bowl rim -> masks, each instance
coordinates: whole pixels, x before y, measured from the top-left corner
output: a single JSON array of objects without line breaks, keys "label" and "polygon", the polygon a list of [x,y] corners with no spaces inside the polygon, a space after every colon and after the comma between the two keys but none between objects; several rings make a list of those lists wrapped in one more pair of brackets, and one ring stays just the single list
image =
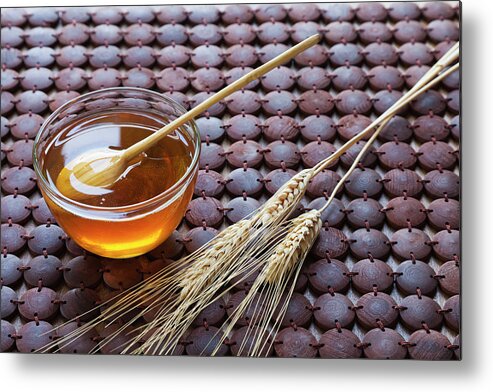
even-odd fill
[{"label": "bowl rim", "polygon": [[64,195],[54,186],[49,182],[43,173],[37,152],[43,134],[46,130],[49,124],[53,122],[60,113],[78,101],[82,100],[106,93],[116,93],[125,92],[145,94],[151,95],[170,104],[183,113],[188,111],[181,104],[165,95],[155,91],[147,89],[134,87],[113,87],[92,91],[73,98],[63,104],[58,108],[44,121],[39,130],[34,141],[33,150],[33,167],[38,181],[40,181],[43,187],[42,191],[47,191],[50,195],[55,197],[54,202],[58,204],[61,201],[86,211],[115,212],[124,212],[128,213],[137,212],[156,203],[165,200],[164,206],[174,200],[177,192],[181,186],[193,177],[193,172],[197,170],[201,146],[200,134],[196,123],[193,118],[183,125],[188,125],[191,130],[190,134],[194,147],[194,151],[192,160],[184,174],[173,185],[157,195],[149,199],[137,203],[120,206],[107,207],[95,206],[79,202],[69,198]]}]

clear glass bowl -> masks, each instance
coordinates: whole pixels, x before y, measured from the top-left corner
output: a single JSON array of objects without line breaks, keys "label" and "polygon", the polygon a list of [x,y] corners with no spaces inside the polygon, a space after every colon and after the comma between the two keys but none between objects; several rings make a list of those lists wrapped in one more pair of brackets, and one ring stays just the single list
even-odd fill
[{"label": "clear glass bowl", "polygon": [[[66,103],[55,111],[43,124],[35,140],[33,155],[34,161],[33,165],[38,179],[38,185],[48,206],[59,224],[64,230],[78,245],[91,252],[105,257],[116,258],[126,258],[141,255],[153,249],[167,239],[180,222],[192,197],[194,185],[198,174],[198,163],[200,151],[200,137],[195,121],[190,121],[176,131],[189,142],[191,161],[185,173],[177,182],[160,194],[147,200],[132,205],[113,207],[103,207],[84,204],[64,196],[48,178],[44,165],[46,160],[46,147],[53,138],[69,126],[75,119],[122,112],[150,116],[165,124],[184,114],[186,110],[179,104],[157,92],[136,88],[109,88],[82,95]],[[161,125],[152,128],[159,129]]]}]

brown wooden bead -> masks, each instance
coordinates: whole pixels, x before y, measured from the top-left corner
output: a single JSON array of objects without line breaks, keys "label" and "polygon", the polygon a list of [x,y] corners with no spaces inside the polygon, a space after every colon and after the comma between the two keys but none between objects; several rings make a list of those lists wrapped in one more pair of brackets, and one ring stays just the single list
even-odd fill
[{"label": "brown wooden bead", "polygon": [[8,160],[11,165],[15,166],[19,166],[23,165],[28,166],[32,166],[33,160],[32,154],[33,150],[34,141],[29,139],[25,139],[23,140],[19,140],[15,142],[9,147],[6,155]]},{"label": "brown wooden bead", "polygon": [[[254,336],[259,336],[261,333],[256,326],[244,326],[234,331],[229,342],[230,349],[233,356],[247,356],[252,354],[255,341]],[[260,351],[259,356],[264,357],[268,357],[272,356],[274,349],[270,344],[266,344]],[[268,337],[268,333],[264,332],[265,337],[269,343],[273,340]]]},{"label": "brown wooden bead", "polygon": [[263,134],[264,138],[268,141],[273,141],[282,139],[290,141],[294,140],[298,137],[299,133],[299,127],[297,123],[292,117],[286,116],[274,116],[267,118],[263,125]]},{"label": "brown wooden bead", "polygon": [[334,99],[336,108],[343,114],[352,114],[356,113],[361,114],[365,114],[371,110],[372,104],[368,95],[364,92],[360,90],[346,90],[339,93]]},{"label": "brown wooden bead", "polygon": [[293,168],[297,167],[300,161],[300,152],[298,148],[294,143],[287,141],[281,140],[283,141],[275,141],[267,145],[265,149],[264,155],[266,164],[271,168],[283,168],[281,167]]},{"label": "brown wooden bead", "polygon": [[17,293],[11,288],[7,286],[2,285],[0,288],[0,315],[2,319],[6,319],[10,317],[17,309]]},{"label": "brown wooden bead", "polygon": [[421,64],[429,64],[433,61],[433,57],[432,53],[430,49],[426,44],[418,42],[408,42],[399,47],[399,54],[400,60],[404,63],[408,65]]},{"label": "brown wooden bead", "polygon": [[272,91],[280,89],[283,90],[290,90],[294,86],[295,82],[295,73],[290,69],[284,66],[280,66],[272,70],[261,77],[261,83],[263,88],[268,91]]},{"label": "brown wooden bead", "polygon": [[263,44],[275,42],[281,43],[289,39],[289,34],[287,25],[281,22],[273,21],[262,23],[262,24],[258,26],[257,35],[258,38]]},{"label": "brown wooden bead", "polygon": [[375,42],[366,46],[363,52],[366,63],[371,66],[375,66],[387,64],[388,65],[393,65],[397,63],[399,56],[396,50],[393,46],[388,43],[382,42]]},{"label": "brown wooden bead", "polygon": [[[59,344],[59,348],[61,353],[82,354],[88,354],[97,347],[97,339],[99,335],[95,329],[90,329],[81,336],[74,341]],[[57,336],[62,337],[66,336],[74,331],[79,327],[83,326],[85,323],[72,322],[71,323],[65,324],[57,328]]]},{"label": "brown wooden bead", "polygon": [[40,288],[33,288],[26,291],[19,299],[20,302],[18,307],[20,315],[28,320],[37,320],[35,319],[44,320],[50,319],[58,312],[59,305],[57,301],[58,297],[57,293],[51,289],[46,287],[42,287]]},{"label": "brown wooden bead", "polygon": [[318,352],[315,346],[318,342],[311,332],[303,328],[295,328],[289,327],[282,330],[277,334],[274,346],[275,351],[278,357],[286,358],[290,357],[301,358],[314,358]]},{"label": "brown wooden bead", "polygon": [[407,142],[412,138],[413,132],[410,124],[408,120],[402,117],[398,116],[394,116],[379,133],[378,138],[383,141],[391,141],[396,140],[400,141]]},{"label": "brown wooden bead", "polygon": [[451,260],[460,256],[460,235],[458,230],[442,230],[434,235],[432,238],[433,244],[433,250],[436,256],[441,260]]},{"label": "brown wooden bead", "polygon": [[276,169],[269,172],[264,178],[265,188],[269,194],[274,194],[278,190],[297,173],[295,170],[289,169]]},{"label": "brown wooden bead", "polygon": [[348,222],[355,227],[365,227],[367,226],[377,228],[383,224],[385,219],[385,215],[382,211],[382,205],[376,200],[369,198],[358,198],[351,201],[347,206],[347,213],[346,211]]},{"label": "brown wooden bead", "polygon": [[177,259],[182,254],[184,247],[183,235],[179,232],[176,229],[163,243],[148,253],[151,258],[164,260],[171,259]]},{"label": "brown wooden bead", "polygon": [[374,170],[365,168],[364,169],[356,168],[349,177],[345,184],[345,189],[349,196],[353,198],[364,197],[376,198],[379,195],[383,188],[380,175]]},{"label": "brown wooden bead", "polygon": [[268,93],[263,97],[262,102],[262,108],[267,114],[272,115],[288,115],[297,109],[297,105],[295,97],[292,93],[288,91],[279,90],[277,91],[272,91]]},{"label": "brown wooden bead", "polygon": [[201,140],[207,140],[214,142],[220,141],[224,135],[224,127],[220,118],[214,117],[208,116],[210,117],[200,117],[197,119],[195,119],[201,138]]},{"label": "brown wooden bead", "polygon": [[374,257],[380,259],[386,258],[390,252],[390,246],[388,237],[378,230],[369,228],[363,228],[357,230],[352,233],[349,240],[350,244],[349,246],[352,253],[359,258]]},{"label": "brown wooden bead", "polygon": [[311,250],[311,253],[320,258],[328,257],[333,258],[337,258],[347,253],[348,247],[347,238],[343,232],[337,229],[330,227],[324,227],[321,231]]},{"label": "brown wooden bead", "polygon": [[254,12],[249,5],[239,4],[230,5],[226,6],[222,15],[222,19],[225,24],[242,23],[246,23],[251,22],[254,17]]},{"label": "brown wooden bead", "polygon": [[376,91],[390,88],[393,89],[400,89],[404,83],[404,79],[401,73],[398,68],[391,66],[385,65],[381,65],[371,68],[367,74],[370,86]]},{"label": "brown wooden bead", "polygon": [[346,359],[361,357],[362,351],[358,347],[360,340],[354,333],[347,329],[341,329],[339,330],[334,328],[326,332],[320,337],[319,344],[322,345],[319,349],[320,358]]},{"label": "brown wooden bead", "polygon": [[425,42],[427,34],[421,23],[416,20],[408,19],[406,20],[402,20],[396,23],[394,27],[394,37],[399,43],[416,42]]},{"label": "brown wooden bead", "polygon": [[[287,307],[283,317],[280,323],[281,328],[291,326],[307,327],[309,326],[313,315],[310,301],[302,294],[296,292],[292,294],[287,303]],[[286,302],[288,296],[283,295],[273,315],[273,321],[279,316],[279,312]]]},{"label": "brown wooden bead", "polygon": [[391,40],[393,36],[392,32],[385,23],[378,22],[373,20],[362,23],[359,27],[358,34],[360,39],[362,43],[381,42],[386,42]]},{"label": "brown wooden bead", "polygon": [[26,243],[27,232],[25,228],[19,224],[11,223],[1,224],[1,245],[2,249],[9,253],[16,253],[23,248]]},{"label": "brown wooden bead", "polygon": [[329,116],[321,115],[312,115],[306,117],[300,122],[299,127],[301,130],[301,134],[303,138],[307,141],[315,141],[320,140],[329,142],[333,141],[336,135],[336,130],[335,125],[333,121]]},{"label": "brown wooden bead", "polygon": [[259,195],[263,188],[263,177],[261,173],[257,170],[252,168],[238,168],[229,173],[225,180],[226,188],[228,192],[235,196],[241,196],[245,193],[246,195],[254,197]]},{"label": "brown wooden bead", "polygon": [[226,160],[224,150],[222,146],[218,144],[214,143],[201,143],[201,152],[199,160],[199,169],[205,169],[218,170],[223,166]]},{"label": "brown wooden bead", "polygon": [[250,114],[258,112],[262,106],[259,95],[255,92],[250,90],[241,90],[233,93],[226,99],[227,109],[233,114],[241,114],[245,113]]},{"label": "brown wooden bead", "polygon": [[439,278],[438,280],[440,287],[446,294],[451,295],[456,295],[460,293],[460,272],[459,263],[453,260],[445,263],[441,265],[437,272]]},{"label": "brown wooden bead", "polygon": [[404,359],[407,354],[407,350],[405,346],[401,344],[404,340],[400,334],[394,330],[389,328],[374,328],[367,332],[362,341],[364,345],[364,353],[367,358],[372,359]]},{"label": "brown wooden bead", "polygon": [[427,260],[431,253],[432,247],[431,249],[430,238],[426,232],[415,228],[409,229],[401,229],[394,232],[391,237],[392,251],[395,256],[401,259],[409,259],[414,257],[419,260]]},{"label": "brown wooden bead", "polygon": [[256,50],[253,46],[246,44],[238,44],[229,47],[224,53],[226,63],[232,67],[242,67],[253,66],[257,63],[258,59],[258,55]]},{"label": "brown wooden bead", "polygon": [[439,141],[434,142],[432,141],[422,144],[418,150],[418,162],[425,170],[430,171],[436,169],[438,164],[443,169],[453,169],[456,163],[457,158],[452,147],[446,143]]},{"label": "brown wooden bead", "polygon": [[446,324],[454,331],[459,332],[460,328],[461,321],[460,302],[460,295],[456,295],[451,297],[444,303],[443,308],[445,311],[444,316]]},{"label": "brown wooden bead", "polygon": [[309,90],[301,94],[299,98],[299,108],[305,113],[315,115],[323,114],[327,114],[333,109],[334,105],[332,96],[328,92],[321,90]]},{"label": "brown wooden bead", "polygon": [[441,198],[433,201],[429,204],[427,214],[428,220],[432,226],[438,229],[443,229],[447,227],[447,226],[453,229],[459,229],[460,225],[460,204],[456,199]]},{"label": "brown wooden bead", "polygon": [[230,200],[226,206],[226,211],[225,215],[229,222],[233,224],[249,216],[261,206],[261,203],[257,200],[250,197],[237,197]]},{"label": "brown wooden bead", "polygon": [[460,35],[459,28],[456,22],[449,20],[433,20],[428,24],[427,29],[428,35],[432,40],[436,42],[449,41],[454,41],[458,40]]},{"label": "brown wooden bead", "polygon": [[363,59],[362,51],[360,47],[354,44],[350,43],[339,43],[331,47],[328,55],[332,64],[336,66],[348,65],[357,65],[361,63]]},{"label": "brown wooden bead", "polygon": [[432,330],[428,331],[422,330],[418,330],[411,335],[408,340],[411,345],[408,350],[409,354],[412,359],[427,360],[448,360],[452,358],[453,354],[452,350],[446,348],[450,345],[450,341],[445,336],[438,332]]},{"label": "brown wooden bead", "polygon": [[387,220],[392,227],[404,228],[409,226],[418,227],[426,221],[425,209],[422,203],[416,199],[411,197],[397,197],[391,200],[390,200],[386,207],[386,214]]},{"label": "brown wooden bead", "polygon": [[322,295],[317,298],[314,304],[314,311],[313,313],[316,324],[324,331],[334,328],[338,325],[343,328],[349,327],[353,322],[355,317],[355,313],[352,309],[354,305],[349,298],[344,295],[337,293],[328,293]]},{"label": "brown wooden bead", "polygon": [[[340,175],[337,172],[329,170],[323,170],[313,177],[308,184],[306,192],[310,197],[315,198],[320,197],[331,194],[341,179]],[[342,188],[338,193],[339,195],[342,191]]]},{"label": "brown wooden bead", "polygon": [[41,284],[44,287],[54,287],[59,282],[62,275],[62,263],[58,257],[50,255],[37,256],[28,261],[25,265],[28,269],[24,271],[24,280],[31,286],[37,286]]},{"label": "brown wooden bead", "polygon": [[202,310],[194,321],[192,326],[203,326],[205,322],[208,325],[219,325],[226,315],[225,304],[224,300],[221,297],[207,306]]},{"label": "brown wooden bead", "polygon": [[[163,48],[157,53],[157,59],[158,63],[165,67],[180,66],[187,64],[190,59],[191,55],[189,50],[186,46],[174,44]],[[129,51],[139,49],[138,47],[131,47],[127,53],[127,56],[123,59],[127,66],[134,66],[137,64],[133,65],[127,64],[129,55]],[[148,66],[153,63],[145,65],[141,64],[143,66]],[[145,46],[141,46],[140,48],[146,48]]]},{"label": "brown wooden bead", "polygon": [[399,21],[400,20],[410,20],[417,19],[421,16],[421,11],[419,7],[416,3],[408,2],[393,2],[388,9],[388,12],[391,19]]},{"label": "brown wooden bead", "polygon": [[1,198],[1,223],[7,223],[9,222],[21,224],[25,222],[31,215],[31,209],[30,211],[31,202],[28,198],[22,195],[13,194],[15,195],[8,195]]},{"label": "brown wooden bead", "polygon": [[[361,132],[371,125],[372,121],[370,118],[360,114],[350,114],[340,118],[337,127],[337,131],[340,137],[345,141],[349,140],[357,134]],[[371,135],[369,134],[362,139],[367,141]]]},{"label": "brown wooden bead", "polygon": [[193,49],[189,54],[192,63],[196,68],[205,67],[220,67],[224,61],[223,52],[221,48],[215,45],[200,45]]},{"label": "brown wooden bead", "polygon": [[[373,108],[377,114],[382,114],[395,104],[399,100],[402,98],[403,94],[402,92],[395,90],[390,91],[388,90],[382,90],[375,94],[373,98]],[[406,111],[406,107],[397,113],[401,114]]]},{"label": "brown wooden bead", "polygon": [[396,278],[396,285],[403,293],[408,295],[415,294],[419,288],[423,295],[427,295],[432,296],[436,290],[437,284],[437,280],[434,278],[435,272],[428,264],[418,260],[406,260],[397,267],[395,271],[397,273]]},{"label": "brown wooden bead", "polygon": [[329,44],[337,44],[343,42],[354,42],[357,38],[357,33],[352,23],[345,21],[339,20],[341,21],[335,21],[330,23],[326,26],[324,35]]},{"label": "brown wooden bead", "polygon": [[29,235],[28,244],[30,250],[34,253],[39,254],[43,254],[44,250],[50,254],[55,254],[61,250],[64,245],[64,241],[65,235],[64,231],[58,226],[53,224],[47,224],[38,226],[32,230]]},{"label": "brown wooden bead", "polygon": [[335,292],[344,292],[349,287],[350,279],[348,275],[349,274],[349,270],[347,266],[339,260],[326,258],[317,261],[309,265],[307,273],[310,286],[318,293],[328,293],[331,289]]},{"label": "brown wooden bead", "polygon": [[424,115],[426,116],[421,116],[415,119],[413,123],[413,129],[415,137],[420,141],[423,142],[431,141],[434,137],[435,140],[445,140],[449,136],[450,132],[448,124],[442,117],[434,115]]},{"label": "brown wooden bead", "polygon": [[416,112],[423,115],[431,113],[434,114],[439,114],[445,111],[447,106],[447,102],[444,98],[440,92],[433,90],[428,90],[422,94],[410,103],[410,107]]},{"label": "brown wooden bead", "polygon": [[383,181],[385,191],[392,197],[396,197],[404,195],[404,194],[411,197],[415,197],[419,195],[423,189],[422,179],[415,171],[407,169],[399,169],[401,168],[388,171],[384,176]]},{"label": "brown wooden bead", "polygon": [[[311,168],[315,166],[323,160],[329,157],[336,152],[336,148],[331,143],[323,141],[313,141],[304,146],[300,153],[302,161],[305,167]],[[331,167],[337,165],[337,160],[328,166]]]},{"label": "brown wooden bead", "polygon": [[[359,154],[366,145],[367,142],[363,141],[358,141],[340,156],[340,161],[343,167],[348,168],[352,165]],[[376,150],[373,146],[370,146],[359,161],[359,163],[364,167],[374,167],[377,161],[377,155],[375,154]]]},{"label": "brown wooden bead", "polygon": [[19,339],[16,339],[16,347],[19,352],[26,353],[31,353],[51,343],[53,338],[53,333],[49,332],[53,330],[53,325],[45,321],[31,321],[19,327],[17,334],[23,338]]},{"label": "brown wooden bead", "polygon": [[4,286],[9,286],[14,284],[21,278],[23,273],[19,268],[24,264],[19,257],[12,254],[5,253],[1,256],[0,271],[1,281]]},{"label": "brown wooden bead", "polygon": [[339,91],[346,90],[359,89],[363,89],[366,85],[368,79],[366,74],[360,67],[348,65],[344,65],[337,68],[330,74],[334,88]]},{"label": "brown wooden bead", "polygon": [[314,88],[319,89],[323,89],[327,88],[330,84],[331,80],[326,70],[321,67],[311,66],[313,67],[304,67],[299,70],[297,74],[296,80],[297,86],[303,90],[310,90]]},{"label": "brown wooden bead", "polygon": [[199,196],[206,195],[204,196],[216,197],[221,196],[224,190],[225,186],[224,187],[225,182],[224,177],[219,173],[215,171],[211,170],[199,170],[198,178],[194,188],[194,195]]},{"label": "brown wooden bead", "polygon": [[213,24],[198,24],[190,29],[187,33],[188,38],[190,42],[195,46],[202,45],[214,45],[220,43],[222,39],[221,31],[220,31],[219,27]]},{"label": "brown wooden bead", "polygon": [[191,230],[186,234],[184,239],[185,247],[188,253],[192,253],[210,241],[218,234],[218,230],[211,227],[196,227]]},{"label": "brown wooden bead", "polygon": [[189,205],[186,213],[185,218],[189,224],[196,227],[205,225],[212,227],[218,227],[222,223],[224,215],[222,203],[218,200],[212,197],[199,197],[199,198],[192,200]]},{"label": "brown wooden bead", "polygon": [[440,306],[430,297],[418,295],[411,295],[402,299],[399,304],[401,308],[399,312],[402,321],[405,326],[412,331],[415,331],[422,328],[424,323],[431,329],[439,329],[443,320],[443,316],[439,311],[441,310]]},{"label": "brown wooden bead", "polygon": [[367,293],[376,290],[385,292],[391,289],[393,285],[393,272],[391,267],[381,260],[375,259],[364,259],[359,261],[353,266],[351,282],[354,288],[361,293]]},{"label": "brown wooden bead", "polygon": [[190,75],[191,83],[192,87],[198,91],[215,91],[220,89],[224,84],[224,80],[223,73],[219,69],[210,67],[211,68],[201,68],[195,71]]},{"label": "brown wooden bead", "polygon": [[266,45],[262,47],[258,53],[258,59],[263,63],[265,63],[271,60],[288,49],[288,46],[280,43],[272,43]]},{"label": "brown wooden bead", "polygon": [[[344,212],[344,204],[338,199],[333,199],[330,205],[322,211],[321,216],[321,220],[324,225],[329,226],[336,227],[340,227],[346,218],[346,214]],[[327,199],[326,197],[320,197],[313,200],[308,204],[307,209],[319,209],[325,206]]]},{"label": "brown wooden bead", "polygon": [[241,114],[232,117],[224,122],[224,126],[227,134],[229,138],[233,141],[239,141],[244,139],[251,140],[255,140],[259,138],[262,132],[260,119],[250,114]]},{"label": "brown wooden bead", "polygon": [[15,342],[14,336],[16,335],[16,329],[11,323],[7,321],[2,319],[0,322],[0,327],[1,325],[0,331],[2,338],[0,342],[0,348],[1,352],[8,352],[13,346]]},{"label": "brown wooden bead", "polygon": [[384,327],[391,327],[396,324],[398,316],[398,312],[395,308],[397,305],[394,299],[390,295],[379,292],[365,294],[357,300],[356,307],[357,307],[356,314],[358,322],[366,329],[371,329],[378,326],[379,321]]},{"label": "brown wooden bead", "polygon": [[271,20],[278,21],[284,20],[287,16],[287,11],[285,7],[281,4],[264,4],[255,9],[255,17],[258,22],[266,22]]},{"label": "brown wooden bead", "polygon": [[245,163],[250,167],[256,167],[260,165],[263,159],[263,155],[261,153],[261,146],[256,142],[249,140],[244,141],[239,141],[231,145],[226,156],[226,158],[229,164],[235,167],[243,167]]}]

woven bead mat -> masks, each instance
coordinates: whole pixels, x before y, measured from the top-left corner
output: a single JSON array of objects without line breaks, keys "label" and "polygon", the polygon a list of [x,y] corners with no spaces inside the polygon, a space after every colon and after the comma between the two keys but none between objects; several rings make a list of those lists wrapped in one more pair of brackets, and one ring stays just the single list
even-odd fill
[{"label": "woven bead mat", "polygon": [[[267,176],[272,171],[301,170],[326,152],[327,142],[338,148],[344,143],[343,117],[376,118],[398,91],[405,91],[413,82],[413,76],[426,70],[459,36],[459,3],[435,2],[431,3],[400,3],[400,7],[389,3],[339,4],[278,4],[271,7],[254,5],[161,7],[2,9],[2,209],[8,195],[24,195],[31,201],[25,216],[13,222],[7,207],[2,213],[2,272],[17,256],[21,260],[19,277],[2,286],[2,346],[9,351],[32,351],[21,332],[26,324],[44,322],[39,316],[19,314],[24,294],[33,287],[33,277],[26,278],[29,262],[50,245],[62,264],[59,274],[50,271],[46,274],[57,278],[47,286],[55,292],[55,308],[49,311],[47,320],[53,327],[67,320],[62,315],[64,294],[70,290],[85,290],[73,285],[77,277],[62,270],[76,256],[90,256],[61,235],[59,245],[47,244],[29,234],[38,226],[45,226],[39,190],[22,184],[21,189],[13,190],[5,175],[11,168],[32,167],[31,162],[19,162],[17,151],[23,159],[22,148],[12,146],[34,139],[36,129],[23,138],[23,128],[15,125],[19,116],[47,116],[68,98],[103,87],[135,85],[163,92],[191,107],[205,92],[218,90],[222,84],[213,77],[204,83],[192,78],[177,82],[163,76],[172,71],[174,61],[190,76],[199,69],[216,68],[218,75],[228,76],[230,70],[241,71],[242,66],[255,68],[286,45],[291,46],[317,28],[324,36],[317,49],[286,64],[286,68],[250,88],[255,93],[242,101],[239,95],[208,112],[212,133],[202,132],[204,150],[208,155],[201,160],[201,169],[218,172],[226,181],[233,170],[244,167],[242,160],[229,158],[240,153],[242,141],[233,140],[230,118],[252,113],[259,121],[260,138],[251,135],[259,145],[260,165],[247,161],[247,167],[256,168],[264,179],[260,193],[243,195],[231,186],[216,197],[227,216],[231,200],[252,197],[262,203],[269,197]],[[406,215],[421,222],[411,230],[427,234],[432,242],[415,244],[418,249],[428,248],[429,256],[422,260],[432,269],[432,273],[423,275],[416,285],[426,287],[432,279],[437,287],[426,294],[398,286],[398,268],[405,258],[393,242],[379,258],[391,269],[390,282],[381,292],[373,280],[386,279],[369,273],[357,283],[353,268],[368,252],[359,246],[364,239],[365,224],[350,225],[348,204],[363,195],[355,195],[348,183],[338,197],[344,210],[336,228],[325,226],[322,230],[345,239],[340,253],[328,249],[330,258],[340,260],[347,268],[349,285],[315,291],[316,280],[310,268],[324,253],[323,244],[314,247],[305,264],[298,289],[313,306],[321,295],[342,294],[356,306],[364,293],[395,303],[396,307],[382,311],[391,321],[379,320],[368,326],[356,307],[354,320],[344,325],[333,320],[326,324],[324,315],[315,316],[316,308],[311,305],[308,323],[304,326],[292,325],[284,328],[301,334],[299,346],[273,350],[271,356],[331,356],[321,337],[327,330],[339,331],[340,343],[348,345],[347,329],[355,333],[356,354],[347,355],[372,358],[455,359],[460,357],[458,296],[459,292],[459,242],[442,248],[439,240],[456,233],[459,223],[458,208],[443,208],[443,196],[429,191],[429,182],[413,196],[427,209],[433,201],[444,217],[427,210],[402,210],[396,215],[386,206],[401,205],[403,194],[394,194],[385,176],[396,167],[407,168],[421,179],[433,170],[448,170],[459,175],[459,77],[441,84],[430,94],[399,115],[406,119],[397,134],[410,136],[395,144],[391,133],[377,140],[371,153],[364,161],[384,181],[375,183],[383,189],[367,196],[378,201],[384,209],[385,223],[374,227],[391,241],[398,230],[407,230]],[[100,260],[102,268],[97,272],[95,289],[101,301],[141,279],[160,256],[178,258],[184,251],[173,255],[157,253],[126,261]],[[68,82],[56,76],[70,67],[66,57],[80,58],[75,54],[60,55],[73,42],[82,46],[85,56],[76,67],[82,73]],[[320,139],[307,140],[306,117],[328,116],[332,120]],[[289,140],[299,149],[293,154],[268,143],[283,143],[273,127],[282,119],[291,124]],[[191,248],[189,232],[193,229],[191,222],[184,219],[178,229],[176,248]],[[306,196],[302,208],[335,186],[327,182],[314,187],[312,197]],[[5,233],[15,224],[23,225],[26,234],[18,245]],[[439,319],[431,329],[427,324],[416,325],[403,312]],[[108,55],[109,66],[101,54],[90,55],[105,43],[118,51],[118,56]],[[424,125],[416,126],[430,117],[444,125],[441,130],[422,132]],[[135,45],[153,56],[142,54],[144,65],[127,54]],[[181,61],[174,51],[170,60],[164,55],[174,44],[186,47]],[[393,70],[377,69],[379,56],[387,56],[388,49],[391,55],[385,65]],[[418,152],[398,167],[400,151]],[[213,59],[216,51],[223,54],[213,68],[199,62]],[[342,160],[330,170],[342,176],[347,168]],[[343,69],[351,65],[360,69],[351,71],[350,82],[344,82]],[[33,99],[20,95],[30,90],[47,94]],[[420,305],[422,300],[434,301],[439,312]],[[216,159],[209,152],[219,146],[226,152]],[[311,68],[313,72],[325,70],[325,74],[308,82]],[[332,97],[323,103],[315,100],[324,90]],[[445,196],[449,203],[459,199],[459,189],[455,183],[456,194]],[[192,343],[184,336],[182,355],[193,354],[185,346]],[[306,83],[326,83],[321,88],[307,89]],[[116,70],[118,77],[100,74],[96,81],[95,72],[103,73]],[[231,223],[232,216],[221,221],[219,230]],[[208,219],[198,207],[198,222]],[[429,158],[442,162],[443,166],[429,165]],[[224,355],[231,355],[231,345],[225,344]],[[432,155],[436,150],[445,151],[446,157]],[[354,236],[362,231],[360,242],[353,242]],[[220,160],[214,169],[207,163]],[[380,53],[376,47],[391,45]],[[447,261],[447,275],[440,275]],[[199,188],[193,198],[202,199]],[[15,293],[12,303],[9,296],[11,288]],[[358,71],[363,75],[361,80],[354,76]],[[272,155],[277,150],[280,160]],[[408,298],[415,294],[422,299]],[[252,59],[249,44],[254,50]]]}]

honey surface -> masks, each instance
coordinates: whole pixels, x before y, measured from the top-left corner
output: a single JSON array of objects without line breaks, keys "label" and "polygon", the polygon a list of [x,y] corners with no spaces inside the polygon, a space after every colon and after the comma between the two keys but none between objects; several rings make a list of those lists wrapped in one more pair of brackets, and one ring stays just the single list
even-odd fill
[{"label": "honey surface", "polygon": [[[91,187],[91,192],[77,196],[77,201],[87,205],[106,207],[118,207],[131,205],[151,199],[173,186],[185,174],[193,156],[193,147],[187,139],[180,133],[175,133],[164,138],[146,152],[144,157],[138,157],[135,161],[130,163],[122,178],[108,188],[97,188]],[[93,150],[103,149],[122,150],[134,144],[144,138],[163,125],[158,119],[133,113],[119,112],[110,111],[96,116],[84,117],[76,120],[51,140],[45,151],[44,167],[48,180],[54,185],[60,172],[65,165],[84,153]]]}]

